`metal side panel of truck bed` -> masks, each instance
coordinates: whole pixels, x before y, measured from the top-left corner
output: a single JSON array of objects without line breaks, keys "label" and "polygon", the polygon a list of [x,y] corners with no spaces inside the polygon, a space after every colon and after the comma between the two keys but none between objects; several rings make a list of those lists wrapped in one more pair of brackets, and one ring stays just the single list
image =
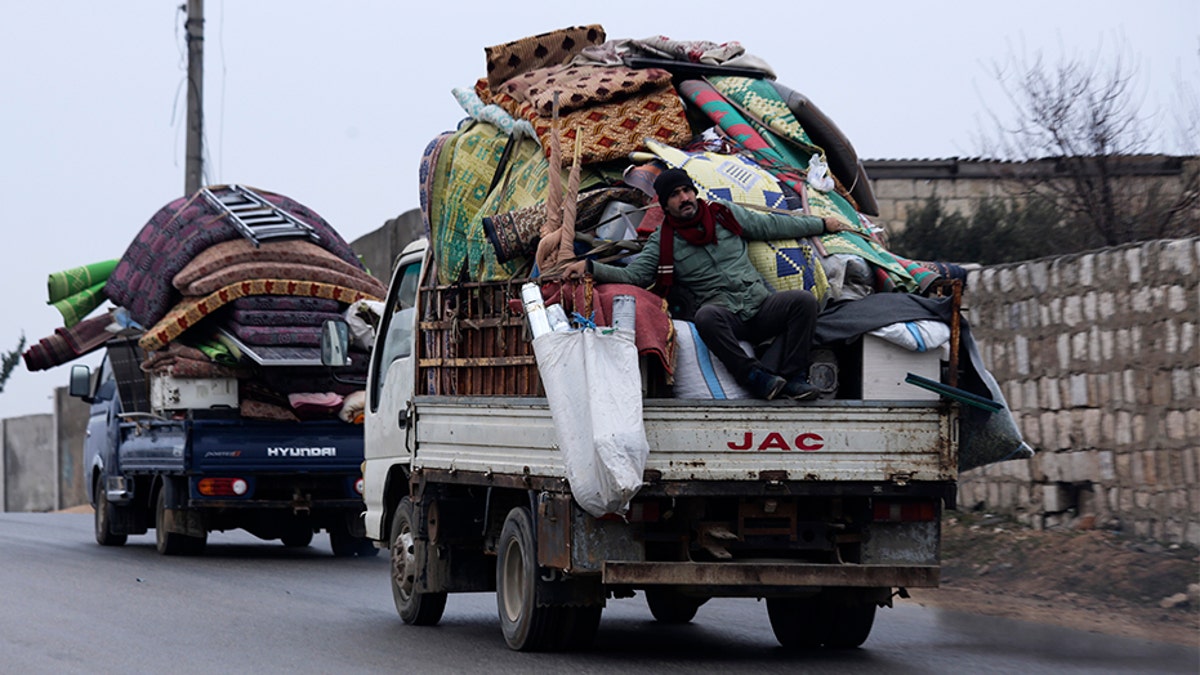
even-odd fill
[{"label": "metal side panel of truck bed", "polygon": [[[835,401],[812,405],[787,402],[655,400],[644,405],[643,415],[650,451],[646,468],[663,481],[720,481],[759,480],[768,471],[790,480],[831,481],[954,481],[957,475],[956,415],[954,406],[944,403]],[[549,409],[544,398],[475,398],[422,396],[416,399],[417,420],[414,468],[556,477],[566,476]]]}]

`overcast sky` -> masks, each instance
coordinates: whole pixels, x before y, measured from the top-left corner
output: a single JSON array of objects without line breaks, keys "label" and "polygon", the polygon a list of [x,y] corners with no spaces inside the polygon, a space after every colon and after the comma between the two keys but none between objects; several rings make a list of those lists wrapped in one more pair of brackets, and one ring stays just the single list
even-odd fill
[{"label": "overcast sky", "polygon": [[[518,0],[514,2],[433,1],[206,0],[205,95],[208,184],[240,182],[289,195],[323,215],[349,241],[418,205],[416,177],[420,153],[430,138],[462,119],[450,88],[468,86],[485,74],[484,47],[567,26],[600,22],[610,38],[668,37],[688,40],[737,41],[772,65],[782,83],[805,94],[837,123],[863,158],[930,158],[977,155],[976,132],[988,106],[1004,108],[988,66],[1012,53],[1109,57],[1122,41],[1139,68],[1147,112],[1162,109],[1165,131],[1180,82],[1200,83],[1200,3],[1196,0],[1088,1],[1008,0],[1001,2],[882,0],[877,2],[781,3]],[[4,214],[2,351],[12,350],[22,333],[32,344],[61,325],[61,316],[46,303],[46,275],[70,267],[120,256],[151,214],[183,192],[186,51],[179,0],[65,1],[0,0],[0,212]],[[0,395],[0,417],[50,412],[52,387],[66,385],[69,366],[31,374],[21,364]],[[1179,146],[1164,141],[1161,151],[1176,152]],[[74,363],[97,364],[95,354]]]}]

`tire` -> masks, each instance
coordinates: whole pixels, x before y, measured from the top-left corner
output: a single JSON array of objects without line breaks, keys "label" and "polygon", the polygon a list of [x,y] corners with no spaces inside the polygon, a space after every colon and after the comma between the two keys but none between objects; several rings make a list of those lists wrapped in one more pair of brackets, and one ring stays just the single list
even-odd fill
[{"label": "tire", "polygon": [[555,648],[566,651],[576,651],[588,649],[592,646],[601,620],[603,606],[599,605],[578,607],[565,607],[557,608],[560,614],[559,633],[556,639]]},{"label": "tire", "polygon": [[351,534],[348,527],[343,524],[334,527],[329,530],[330,545],[335,557],[374,557],[379,553],[370,540]]},{"label": "tire", "polygon": [[536,581],[539,571],[536,561],[536,551],[532,517],[528,508],[516,507],[507,514],[499,539],[496,572],[496,591],[498,610],[503,636],[508,646],[515,651],[540,651],[556,647],[560,640],[559,632],[561,628],[559,607],[537,607],[536,602]]},{"label": "tire", "polygon": [[665,624],[685,624],[691,622],[695,616],[700,606],[707,602],[707,598],[697,598],[684,595],[673,589],[667,588],[653,588],[645,590],[647,604],[656,621]]},{"label": "tire", "polygon": [[819,647],[825,640],[827,624],[826,618],[822,614],[818,596],[803,598],[768,598],[766,602],[771,627],[778,642],[786,649],[809,649]]},{"label": "tire", "polygon": [[155,513],[155,530],[156,548],[160,554],[171,556],[191,556],[201,554],[206,546],[207,533],[201,537],[194,537],[167,531],[164,526],[166,511],[167,491],[174,488],[168,483],[162,486],[157,495]]},{"label": "tire", "polygon": [[777,639],[783,647],[790,649],[804,649],[822,646],[832,649],[853,649],[863,644],[871,632],[875,615],[876,605],[861,594],[850,590],[842,591],[827,590],[812,598],[768,598],[767,605],[771,625]]},{"label": "tire", "polygon": [[447,592],[425,593],[415,590],[417,567],[415,556],[415,538],[417,530],[412,502],[405,496],[397,506],[393,516],[390,532],[391,586],[395,606],[402,620],[408,625],[427,626],[436,625],[442,616],[446,605]]},{"label": "tire", "polygon": [[826,594],[825,607],[825,614],[828,618],[828,630],[824,646],[833,649],[853,649],[863,644],[870,635],[876,611],[876,604],[855,593]]},{"label": "tire", "polygon": [[102,546],[121,546],[127,543],[128,536],[124,534],[114,534],[111,530],[111,525],[114,519],[116,506],[112,504],[107,500],[103,491],[104,480],[99,478],[93,492],[95,499],[93,504],[94,508],[94,529],[96,542]]},{"label": "tire", "polygon": [[284,546],[290,548],[303,548],[310,545],[314,536],[313,530],[309,527],[298,527],[285,531],[280,538]]}]

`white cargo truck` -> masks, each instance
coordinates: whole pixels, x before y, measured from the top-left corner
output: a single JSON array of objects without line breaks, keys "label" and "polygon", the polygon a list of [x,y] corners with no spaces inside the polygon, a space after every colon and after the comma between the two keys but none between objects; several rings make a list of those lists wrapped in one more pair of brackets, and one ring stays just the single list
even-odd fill
[{"label": "white cargo truck", "polygon": [[[878,608],[909,588],[939,585],[940,517],[956,498],[959,404],[909,385],[913,399],[824,398],[811,402],[678,399],[657,385],[644,358],[643,420],[649,448],[641,485],[625,513],[593,518],[574,500],[519,300],[523,280],[437,285],[426,241],[411,243],[396,262],[368,373],[364,468],[367,536],[391,551],[391,586],[399,616],[410,625],[436,625],[451,593],[495,591],[503,635],[511,649],[574,649],[591,643],[607,601],[643,594],[655,619],[667,623],[689,622],[710,597],[764,599],[775,637],[786,647],[853,648],[867,640]],[[876,373],[872,363],[860,363],[857,372]]]}]

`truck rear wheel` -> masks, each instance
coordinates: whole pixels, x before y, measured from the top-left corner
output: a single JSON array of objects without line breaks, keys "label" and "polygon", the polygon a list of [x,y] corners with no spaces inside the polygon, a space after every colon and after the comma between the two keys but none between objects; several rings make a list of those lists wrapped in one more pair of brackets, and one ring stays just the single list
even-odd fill
[{"label": "truck rear wheel", "polygon": [[289,548],[302,548],[310,545],[314,535],[312,528],[306,524],[302,526],[291,527],[283,532],[280,538],[283,545]]},{"label": "truck rear wheel", "polygon": [[100,546],[121,546],[127,543],[127,535],[111,533],[111,525],[114,519],[116,506],[108,501],[103,491],[104,482],[103,478],[99,478],[96,482],[93,492],[94,496],[94,523],[95,539]]},{"label": "truck rear wheel", "polygon": [[171,532],[166,529],[167,510],[166,506],[168,490],[173,489],[168,482],[159,490],[156,501],[155,524],[156,548],[160,554],[171,556],[175,555],[188,556],[201,554],[205,548],[207,536],[199,537],[188,536],[177,532]]},{"label": "truck rear wheel", "polygon": [[826,591],[825,612],[828,622],[828,631],[825,643],[826,647],[836,649],[848,649],[857,648],[865,642],[872,630],[877,604],[859,593],[851,592],[831,593]]},{"label": "truck rear wheel", "polygon": [[698,598],[684,595],[673,589],[667,588],[650,588],[645,590],[646,601],[651,613],[659,623],[670,624],[685,624],[690,622],[695,616],[700,606],[707,602],[707,598]]},{"label": "truck rear wheel", "polygon": [[804,649],[818,647],[824,642],[828,620],[822,614],[818,597],[788,598],[768,598],[766,602],[771,627],[779,643],[786,649]]},{"label": "truck rear wheel", "polygon": [[500,534],[496,572],[496,591],[499,617],[504,638],[510,648],[519,651],[537,651],[552,648],[560,644],[560,615],[556,607],[540,607],[536,605],[536,580],[538,573],[532,516],[528,508],[516,507],[508,513]]},{"label": "truck rear wheel", "polygon": [[391,585],[395,606],[401,618],[406,624],[422,626],[438,624],[446,606],[447,592],[430,593],[416,591],[417,562],[415,555],[415,542],[416,530],[413,505],[409,497],[404,497],[397,506],[393,516],[390,533]]},{"label": "truck rear wheel", "polygon": [[770,622],[776,638],[784,648],[795,649],[814,648],[820,646],[835,649],[849,649],[858,647],[868,638],[873,626],[876,604],[863,594],[850,589],[842,590],[826,590],[812,598],[767,598],[767,605]]}]

